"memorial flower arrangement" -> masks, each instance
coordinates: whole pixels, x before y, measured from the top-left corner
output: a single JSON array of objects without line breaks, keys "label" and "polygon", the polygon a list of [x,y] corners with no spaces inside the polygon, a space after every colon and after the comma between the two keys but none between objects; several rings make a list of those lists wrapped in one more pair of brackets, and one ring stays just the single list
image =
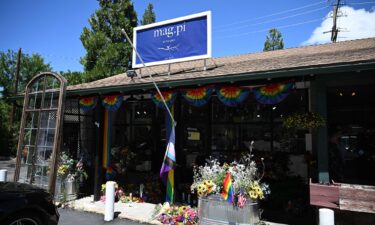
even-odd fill
[{"label": "memorial flower arrangement", "polygon": [[71,182],[77,180],[82,177],[83,179],[87,179],[89,177],[84,169],[84,165],[83,164],[82,159],[78,161],[71,158],[65,153],[61,153],[59,165],[57,172],[57,175],[63,179],[66,179]]},{"label": "memorial flower arrangement", "polygon": [[[223,199],[241,208],[245,206],[246,202],[250,200],[255,201],[263,199],[271,193],[268,185],[261,182],[264,172],[262,172],[260,176],[256,163],[252,159],[251,150],[249,154],[245,155],[239,162],[235,161],[229,164],[226,163],[222,164],[216,159],[210,159],[210,161],[203,166],[195,167],[194,170],[194,181],[191,187],[193,194],[196,190],[198,197],[205,197],[212,194],[221,195]],[[263,158],[261,161],[264,170]]]},{"label": "memorial flower arrangement", "polygon": [[160,203],[155,209],[155,214],[157,214],[153,217],[160,222],[164,224],[177,225],[193,225],[198,224],[198,217],[196,209],[192,208],[189,206],[183,205],[185,206],[179,206],[171,205],[167,202],[162,205]]},{"label": "memorial flower arrangement", "polygon": [[319,114],[311,112],[306,112],[308,113],[295,113],[285,117],[283,120],[283,126],[289,129],[314,129],[316,128],[325,126],[326,123],[324,118]]}]

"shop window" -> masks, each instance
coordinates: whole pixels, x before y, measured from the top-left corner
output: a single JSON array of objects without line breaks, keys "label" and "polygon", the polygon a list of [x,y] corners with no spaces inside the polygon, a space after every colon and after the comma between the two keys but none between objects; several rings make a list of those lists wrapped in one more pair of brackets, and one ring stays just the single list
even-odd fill
[{"label": "shop window", "polygon": [[375,138],[375,91],[374,86],[364,86],[352,86],[332,87],[327,89],[328,123],[328,128],[330,152],[334,148],[339,149],[340,160],[340,164],[343,168],[340,169],[343,173],[340,178],[341,182],[362,184],[375,185],[375,175],[369,171],[375,171],[375,146],[374,142]]}]

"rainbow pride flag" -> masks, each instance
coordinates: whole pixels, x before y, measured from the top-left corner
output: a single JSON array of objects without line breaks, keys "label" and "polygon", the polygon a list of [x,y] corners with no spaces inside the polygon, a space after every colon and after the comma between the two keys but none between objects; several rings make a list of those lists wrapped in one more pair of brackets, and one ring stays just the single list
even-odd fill
[{"label": "rainbow pride flag", "polygon": [[223,190],[221,194],[222,197],[228,202],[232,204],[233,202],[233,197],[234,199],[233,192],[231,177],[231,174],[228,172],[223,182]]},{"label": "rainbow pride flag", "polygon": [[[172,120],[171,119],[169,113],[165,110],[166,129],[168,142],[162,166],[160,172],[160,176],[163,182],[166,186],[167,187],[166,192],[166,201],[172,203],[174,202],[174,171],[176,163],[175,144],[175,127]],[[171,109],[172,115],[173,113],[173,106]]]},{"label": "rainbow pride flag", "polygon": [[111,112],[107,109],[105,109],[104,112],[104,122],[103,131],[104,129],[103,138],[103,162],[102,162],[104,170],[105,169],[107,169],[107,173],[106,176],[112,171],[109,169],[111,160],[111,133],[112,121]]}]

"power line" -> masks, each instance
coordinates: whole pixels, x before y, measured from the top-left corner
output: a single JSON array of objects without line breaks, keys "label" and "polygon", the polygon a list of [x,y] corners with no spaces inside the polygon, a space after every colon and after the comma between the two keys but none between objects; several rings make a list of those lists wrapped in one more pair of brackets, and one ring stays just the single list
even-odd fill
[{"label": "power line", "polygon": [[311,10],[304,12],[291,15],[275,19],[267,20],[269,21],[260,22],[252,24],[245,25],[237,27],[229,28],[216,31],[219,32],[227,31],[236,30],[249,27],[268,23],[273,22],[279,21],[294,17],[307,14],[318,11],[328,8],[330,6],[327,6],[312,10]]},{"label": "power line", "polygon": [[375,1],[371,1],[373,2],[363,2],[357,3],[359,2],[355,3],[346,3],[346,5],[360,5],[371,4],[375,4]]},{"label": "power line", "polygon": [[[263,32],[266,32],[270,30],[268,29],[261,29],[263,30],[259,30],[247,32],[239,34],[226,36],[220,37],[220,39],[228,38],[232,38],[236,37],[245,36],[251,34]],[[301,25],[315,22],[320,21],[322,21],[322,18],[320,18],[318,19],[310,20],[298,23],[287,25],[282,26],[278,26],[278,29],[287,28]]]},{"label": "power line", "polygon": [[248,19],[231,23],[224,25],[218,26],[218,28],[223,27],[232,26],[232,25],[245,23],[262,19],[273,16],[284,14],[290,12],[296,11],[302,9],[310,7],[317,5],[319,5],[323,3],[326,3],[326,1],[321,1],[319,2],[307,5],[300,7],[295,8],[283,11],[271,14],[259,17],[252,19]]}]

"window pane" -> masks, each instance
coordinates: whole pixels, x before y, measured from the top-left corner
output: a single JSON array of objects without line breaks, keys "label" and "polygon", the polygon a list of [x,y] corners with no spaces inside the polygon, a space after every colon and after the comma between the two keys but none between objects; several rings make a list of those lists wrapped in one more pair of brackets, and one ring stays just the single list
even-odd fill
[{"label": "window pane", "polygon": [[33,94],[29,94],[29,103],[27,108],[30,109],[39,109],[41,106],[42,97],[42,93],[35,93]]},{"label": "window pane", "polygon": [[58,104],[59,94],[59,92],[46,92],[45,94],[44,107],[42,108],[57,108]]},{"label": "window pane", "polygon": [[55,128],[56,120],[56,111],[48,111],[46,112],[41,112],[41,121],[40,128]]}]

